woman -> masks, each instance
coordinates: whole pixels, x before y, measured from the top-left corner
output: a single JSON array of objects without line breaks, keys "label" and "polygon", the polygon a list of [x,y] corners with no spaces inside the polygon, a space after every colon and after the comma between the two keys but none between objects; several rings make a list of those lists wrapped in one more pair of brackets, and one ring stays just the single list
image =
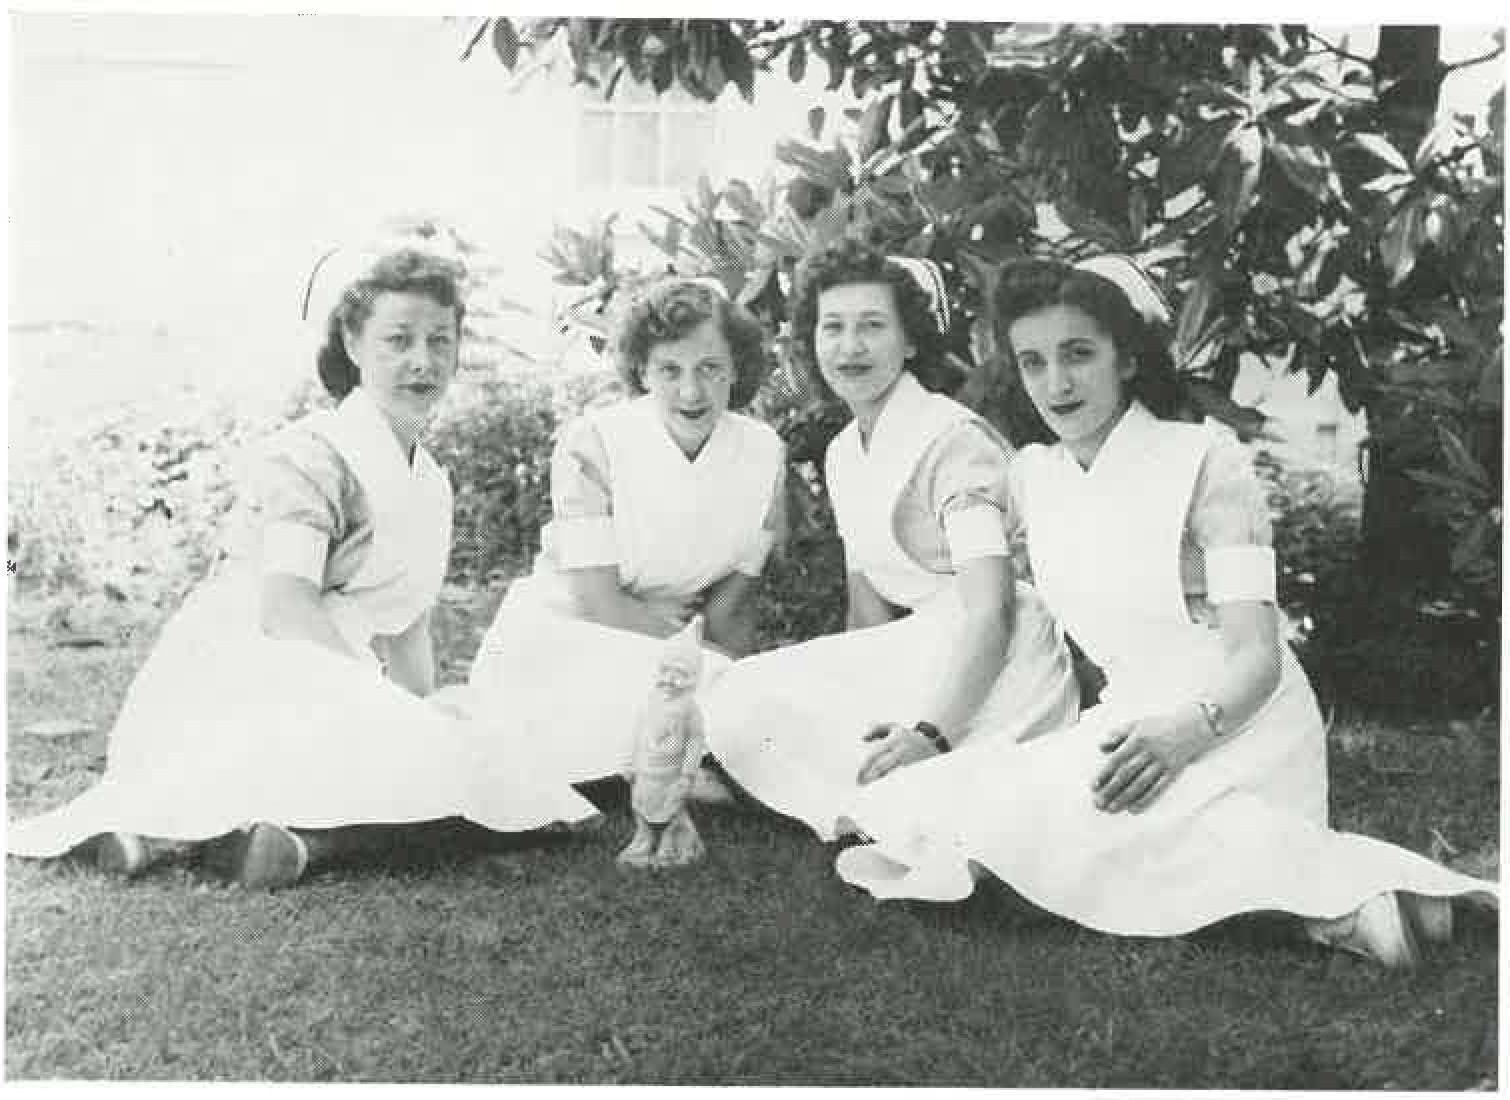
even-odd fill
[{"label": "woman", "polygon": [[229,561],[186,600],[135,679],[110,738],[107,771],[98,785],[61,809],[9,827],[11,853],[44,858],[78,849],[109,869],[136,876],[170,845],[221,838],[207,855],[247,887],[286,886],[320,863],[377,843],[386,832],[335,826],[429,821],[461,816],[495,831],[517,831],[589,816],[593,809],[565,785],[542,783],[521,772],[472,725],[425,701],[436,683],[429,614],[444,576],[451,531],[451,486],[418,441],[456,371],[463,310],[459,264],[403,244],[381,254],[341,254],[316,269],[335,299],[319,316],[324,339],[317,358],[320,380],[340,405],[288,426],[260,454],[254,478],[256,553]]},{"label": "woman", "polygon": [[[551,467],[552,520],[542,531],[542,548],[531,576],[514,582],[481,646],[469,679],[479,718],[517,740],[535,772],[582,783],[618,774],[630,763],[633,715],[653,683],[661,644],[700,611],[705,624],[704,682],[754,645],[754,588],[783,525],[783,448],[772,428],[734,411],[751,401],[768,368],[763,333],[757,322],[710,280],[669,277],[651,283],[636,295],[617,327],[615,365],[634,398],[622,404],[590,411],[563,429]],[[705,775],[701,790],[714,794]]]},{"label": "woman", "polygon": [[982,419],[921,383],[941,373],[947,307],[937,270],[924,261],[893,259],[858,241],[841,241],[808,258],[799,272],[792,322],[797,353],[816,387],[838,396],[854,416],[826,452],[827,481],[846,555],[847,632],[742,661],[727,671],[705,699],[710,745],[726,770],[747,791],[774,809],[802,820],[825,840],[849,829],[846,817],[860,786],[951,749],[967,760],[991,737],[1016,742],[1070,723],[1077,713],[1078,691],[1062,638],[1030,588],[1014,583],[1006,526],[1009,446]]},{"label": "woman", "polygon": [[[1392,846],[1326,828],[1325,729],[1306,678],[1280,636],[1267,505],[1244,451],[1231,436],[1214,428],[1172,422],[1173,368],[1158,329],[1169,317],[1152,283],[1126,258],[1103,257],[1076,267],[1036,260],[1007,266],[996,293],[996,322],[1034,407],[1058,443],[1024,448],[1012,469],[1035,582],[1053,613],[1107,676],[1103,700],[1071,729],[1022,747],[995,741],[968,766],[945,757],[867,789],[854,813],[876,844],[840,853],[840,875],[882,897],[960,898],[970,893],[972,863],[984,866],[1034,903],[1093,928],[1126,935],[1177,935],[1241,912],[1278,909],[1305,917],[1312,938],[1404,967],[1417,961],[1420,940],[1449,938],[1452,895],[1474,894],[1497,903],[1496,889]],[[914,808],[921,801],[939,811],[920,823]]]}]

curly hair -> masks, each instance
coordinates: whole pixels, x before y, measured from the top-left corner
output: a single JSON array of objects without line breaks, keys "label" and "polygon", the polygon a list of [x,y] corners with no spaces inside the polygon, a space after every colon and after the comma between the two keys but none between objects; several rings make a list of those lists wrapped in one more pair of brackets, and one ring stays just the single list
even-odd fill
[{"label": "curly hair", "polygon": [[915,347],[915,354],[903,364],[929,390],[949,392],[959,387],[963,374],[948,361],[943,335],[935,322],[931,297],[906,269],[889,259],[881,250],[863,240],[844,238],[809,254],[798,268],[791,312],[794,356],[817,393],[833,400],[835,396],[819,370],[814,343],[821,293],[835,287],[862,284],[890,286],[904,336]]},{"label": "curly hair", "polygon": [[339,401],[360,383],[360,371],[347,352],[345,334],[359,332],[371,316],[376,298],[384,293],[406,293],[422,295],[454,312],[458,335],[465,315],[464,290],[465,268],[458,260],[409,244],[381,254],[359,277],[345,287],[325,323],[323,341],[316,358],[318,376],[326,391]]},{"label": "curly hair", "polygon": [[643,378],[644,368],[653,349],[662,344],[678,341],[709,320],[714,320],[730,351],[736,375],[730,393],[729,408],[742,409],[752,401],[770,370],[765,333],[759,322],[744,308],[735,303],[704,280],[669,276],[657,279],[637,290],[618,322],[613,340],[615,367],[632,394],[647,393]]},{"label": "curly hair", "polygon": [[[1009,338],[1009,326],[1022,317],[1056,305],[1074,307],[1090,317],[1108,334],[1119,354],[1135,364],[1135,372],[1126,384],[1127,391],[1161,419],[1180,419],[1182,397],[1164,328],[1143,318],[1132,306],[1123,290],[1105,276],[1058,261],[1035,259],[1011,261],[1002,267],[993,296],[995,329],[999,345],[1007,350],[1013,369],[1017,369]],[[1053,438],[1040,418],[1041,437]]]}]

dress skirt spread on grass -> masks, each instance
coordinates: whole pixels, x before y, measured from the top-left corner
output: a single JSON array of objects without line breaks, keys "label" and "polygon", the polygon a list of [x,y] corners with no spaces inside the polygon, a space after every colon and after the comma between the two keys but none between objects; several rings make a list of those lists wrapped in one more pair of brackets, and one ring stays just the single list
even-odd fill
[{"label": "dress skirt spread on grass", "polygon": [[[976,863],[1041,907],[1098,930],[1129,935],[1176,935],[1242,912],[1276,910],[1321,919],[1338,918],[1387,890],[1439,897],[1462,896],[1497,905],[1498,885],[1461,875],[1394,845],[1327,828],[1325,731],[1313,694],[1297,662],[1285,646],[1280,686],[1250,722],[1186,768],[1150,807],[1139,813],[1104,813],[1093,804],[1090,782],[1105,758],[1099,743],[1108,730],[1196,698],[1224,657],[1220,634],[1188,611],[1193,580],[1212,599],[1272,599],[1273,553],[1234,534],[1230,486],[1244,481],[1216,473],[1218,467],[1250,474],[1236,442],[1213,429],[1158,421],[1134,403],[1087,472],[1060,447],[1028,447],[1014,462],[1014,494],[1022,505],[1035,581],[1056,617],[1108,675],[1103,700],[1071,728],[1022,744],[1005,737],[973,738],[958,751],[907,767],[862,790],[847,806],[851,818],[875,843],[839,853],[839,875],[880,898],[959,899],[971,893]],[[1204,552],[1204,578],[1178,568],[1194,533]],[[1250,509],[1263,514],[1254,482]]]},{"label": "dress skirt spread on grass", "polygon": [[[633,753],[633,718],[655,676],[665,643],[658,637],[604,626],[579,617],[561,570],[616,565],[623,591],[662,616],[669,634],[692,619],[707,588],[736,570],[758,577],[770,548],[774,493],[781,487],[781,442],[769,427],[745,415],[724,411],[696,459],[688,459],[663,426],[652,398],[642,397],[591,412],[564,431],[552,462],[553,521],[542,531],[542,549],[532,574],[513,583],[480,647],[469,681],[479,720],[513,743],[535,773],[584,782],[624,772]],[[724,655],[705,649],[701,684],[706,685],[730,664]]]},{"label": "dress skirt spread on grass", "polygon": [[[55,857],[97,834],[117,831],[185,841],[209,839],[259,820],[308,829],[363,823],[401,823],[461,816],[497,831],[518,831],[589,816],[593,808],[563,784],[551,784],[520,768],[508,746],[384,678],[384,641],[415,625],[432,605],[442,582],[450,542],[452,494],[445,474],[420,447],[409,465],[378,407],[358,387],[332,412],[317,413],[275,436],[259,464],[261,561],[235,556],[187,598],[135,679],[111,734],[106,774],[95,787],[62,808],[8,827],[8,851],[28,857]],[[310,538],[327,532],[322,604],[358,659],[307,641],[272,640],[259,629],[259,572],[306,557]]]},{"label": "dress skirt spread on grass", "polygon": [[[879,419],[867,451],[853,421],[833,440],[826,461],[828,482],[845,548],[847,568],[862,574],[889,603],[911,609],[906,617],[747,658],[732,665],[703,698],[710,747],[723,766],[746,791],[773,809],[804,822],[825,840],[847,831],[861,789],[855,777],[872,747],[860,738],[873,722],[920,717],[930,691],[949,676],[950,643],[965,612],[950,564],[974,554],[1007,554],[1007,445],[964,406],[926,390],[909,374],[903,374]],[[1011,642],[1003,669],[968,729],[959,758],[967,759],[988,742],[1016,743],[1065,726],[1077,716],[1078,692],[1064,639],[1032,587],[1018,583]]]}]

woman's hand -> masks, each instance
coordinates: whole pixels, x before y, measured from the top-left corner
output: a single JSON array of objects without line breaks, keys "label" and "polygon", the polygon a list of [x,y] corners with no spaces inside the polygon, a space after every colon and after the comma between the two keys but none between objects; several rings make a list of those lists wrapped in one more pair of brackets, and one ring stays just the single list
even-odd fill
[{"label": "woman's hand", "polygon": [[1209,747],[1213,736],[1199,708],[1192,705],[1188,710],[1147,717],[1115,728],[1103,738],[1099,748],[1109,756],[1091,784],[1097,809],[1111,813],[1123,811],[1140,812],[1155,802],[1189,764]]},{"label": "woman's hand", "polygon": [[879,779],[897,769],[938,754],[938,750],[934,743],[917,730],[894,723],[875,725],[863,738],[868,742],[882,742],[865,760],[857,775],[857,783],[864,785]]}]

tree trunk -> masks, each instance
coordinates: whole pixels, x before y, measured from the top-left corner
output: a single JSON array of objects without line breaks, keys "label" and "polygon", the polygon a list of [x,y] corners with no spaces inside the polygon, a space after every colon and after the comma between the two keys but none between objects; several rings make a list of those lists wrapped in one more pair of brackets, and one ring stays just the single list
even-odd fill
[{"label": "tree trunk", "polygon": [[1386,26],[1381,28],[1373,69],[1376,80],[1385,89],[1378,98],[1383,127],[1395,146],[1410,158],[1432,125],[1438,108],[1440,88],[1446,72],[1440,60],[1441,27],[1437,26]]},{"label": "tree trunk", "polygon": [[[1430,528],[1418,510],[1422,488],[1405,473],[1410,466],[1423,464],[1407,443],[1417,433],[1404,423],[1407,403],[1385,398],[1368,403],[1370,436],[1360,538],[1360,576],[1373,611],[1382,614],[1386,623],[1397,623],[1446,566],[1447,550],[1442,536]],[[1373,68],[1377,81],[1387,89],[1379,95],[1380,121],[1395,147],[1411,158],[1435,119],[1444,71],[1440,61],[1440,28],[1433,26],[1382,26]]]}]

